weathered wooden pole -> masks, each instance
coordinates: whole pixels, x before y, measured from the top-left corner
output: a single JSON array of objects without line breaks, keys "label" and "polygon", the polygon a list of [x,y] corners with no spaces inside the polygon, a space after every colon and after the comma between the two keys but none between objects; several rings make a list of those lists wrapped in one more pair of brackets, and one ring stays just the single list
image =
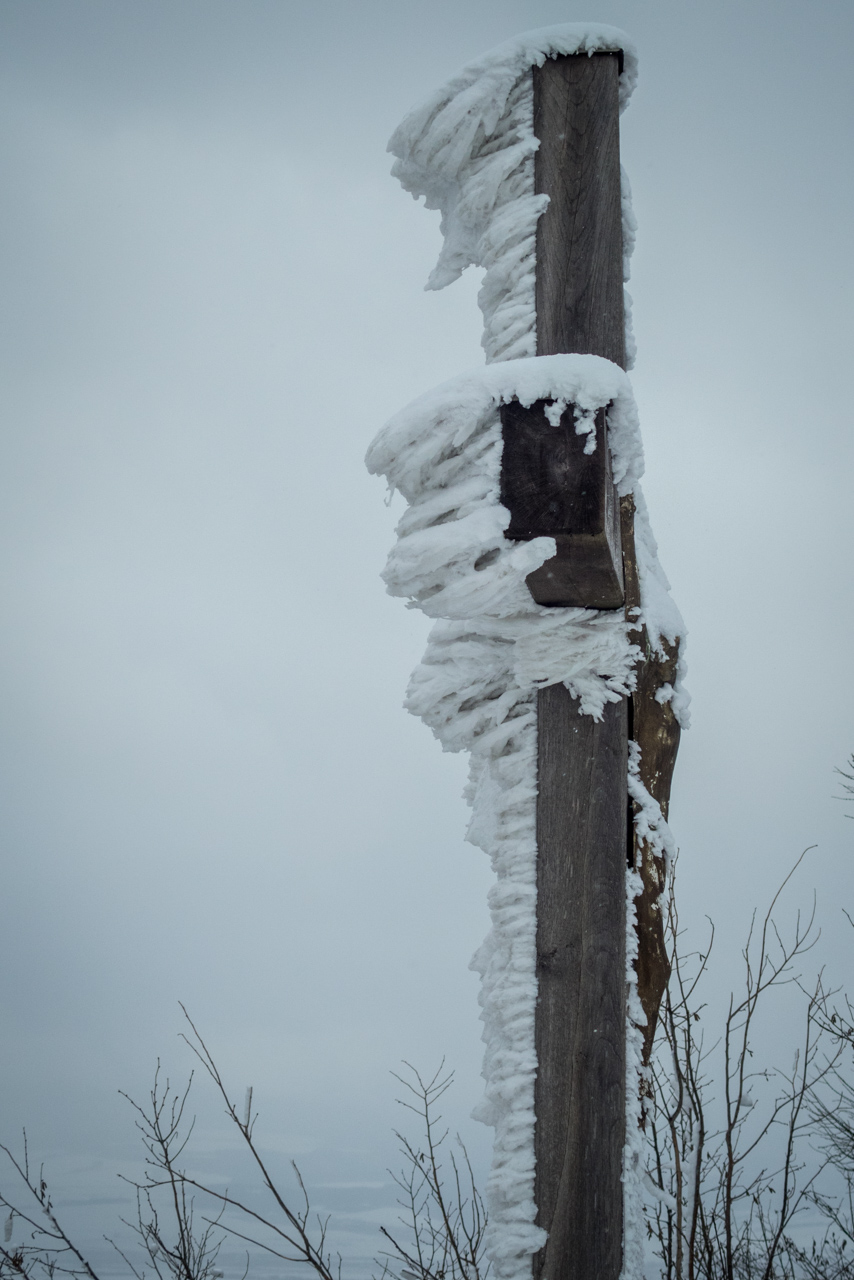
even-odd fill
[{"label": "weathered wooden pole", "polygon": [[[587,714],[562,682],[537,690],[536,921],[535,1203],[547,1243],[533,1259],[533,1280],[618,1280],[623,1262],[623,1162],[627,1124],[626,890],[634,885],[638,952],[634,970],[645,1021],[642,1051],[647,1062],[669,967],[660,902],[671,840],[664,826],[679,731],[679,621],[655,572],[645,575],[643,601],[635,545],[635,494],[617,495],[612,477],[607,405],[592,415],[583,403],[600,376],[624,385],[590,355],[626,367],[619,134],[620,80],[623,58],[611,29],[598,32],[608,51],[558,54],[588,46],[592,32],[569,26],[526,36],[472,65],[406,120],[390,142],[403,187],[443,211],[447,239],[430,286],[443,287],[475,258],[487,268],[483,297],[486,353],[497,363],[484,384],[502,420],[501,504],[510,515],[504,536],[520,540],[552,537],[556,554],[525,577],[531,596],[542,609],[579,607],[600,613],[592,628],[615,643],[614,671],[632,695],[607,704],[598,720]],[[530,1123],[530,1045],[515,1018],[516,981],[530,962],[531,918],[516,909],[530,900],[532,865],[502,860],[521,829],[509,800],[494,812],[510,819],[474,825],[509,895],[495,901],[489,957],[483,962],[489,1108],[496,1119],[495,1181],[496,1269],[510,1276],[532,1242],[519,1225],[531,1212],[529,1164],[507,1162]],[[482,729],[498,690],[493,675],[467,679],[458,711],[479,709],[465,729],[449,729],[448,692],[461,677],[451,631],[436,629],[409,703],[453,751],[465,746],[520,806],[530,797],[530,681],[509,648],[529,632],[573,647],[578,636],[572,615],[539,627],[538,611],[521,609],[503,634],[488,593],[473,588],[464,636],[471,668],[492,671],[493,641],[501,639],[515,703],[501,706],[510,735],[521,711],[514,768],[524,766],[525,785],[517,793],[504,766],[511,738],[493,739]],[[462,516],[455,469],[425,476],[425,464],[404,462],[417,434],[419,456],[444,465],[463,457],[451,416],[433,406],[422,419],[392,421],[371,448],[369,468],[406,481],[408,501],[432,504],[398,531],[405,550],[386,570],[389,591],[416,599],[431,616],[459,621],[462,593],[438,600],[444,584],[435,556],[445,536],[454,574],[469,563],[471,530],[457,548],[450,533]],[[525,273],[538,202],[530,202],[526,68],[532,68],[534,115],[534,193],[549,199],[536,224],[536,355],[587,355],[588,360],[519,363],[521,382],[513,380],[513,353],[529,355],[530,276]],[[492,89],[506,80],[483,71],[500,67],[518,79],[497,122]],[[495,503],[491,477],[472,454],[472,473],[485,480],[484,509]],[[471,563],[474,576],[504,550],[491,545]],[[555,389],[576,384],[580,405],[566,404]],[[529,402],[530,376],[542,390],[555,398]],[[476,817],[489,808],[485,785],[474,798]],[[525,811],[525,854],[533,854],[529,810]],[[634,80],[634,57],[627,47],[626,91]],[[553,671],[567,671],[557,646]],[[640,1224],[632,1222],[631,1248],[636,1248]],[[489,212],[484,191],[495,193],[496,207]],[[512,1099],[524,1098],[523,1112],[514,1113]],[[636,653],[634,681],[625,669]],[[584,639],[575,656],[590,658]]]},{"label": "weathered wooden pole", "polygon": [[[562,683],[538,692],[537,912],[536,1115],[536,1221],[549,1232],[547,1244],[534,1259],[534,1280],[617,1280],[622,1266],[623,1215],[622,1174],[626,1108],[626,1024],[625,877],[627,861],[639,871],[643,889],[635,900],[638,939],[637,986],[644,1013],[643,1058],[648,1063],[669,966],[660,901],[666,874],[661,852],[635,833],[627,800],[628,739],[638,744],[638,779],[666,819],[680,727],[672,702],[660,694],[676,685],[679,641],[657,636],[654,647],[644,625],[632,632],[640,653],[632,698],[606,707],[601,723],[584,714]],[[535,192],[549,194],[549,204],[537,227],[537,355],[590,352],[626,367],[618,96],[621,54],[611,52],[553,58],[534,70]],[[634,540],[634,500],[630,494],[617,501],[611,476],[604,411],[596,419],[596,448],[588,455],[569,405],[556,429],[539,403],[527,410],[514,403],[503,408],[504,448],[502,499],[511,512],[510,537],[554,536],[557,554],[526,579],[539,604],[623,610],[634,621],[641,600]]]},{"label": "weathered wooden pole", "polygon": [[[627,767],[628,713],[626,701],[607,706],[601,723],[584,714],[561,683],[538,694],[538,968],[536,1124],[536,1198],[539,1222],[550,1234],[534,1270],[544,1280],[618,1280],[622,1262],[622,1163],[625,1134],[625,885],[627,846]],[[625,367],[618,84],[620,55],[606,53],[551,59],[534,71],[534,127],[541,144],[535,160],[535,188],[551,199],[539,223],[537,242],[537,353],[582,352],[601,355]]]},{"label": "weathered wooden pole", "polygon": [[[629,711],[626,700],[607,705],[601,722],[583,714],[563,683],[538,691],[538,842],[536,1161],[537,1222],[548,1231],[548,1242],[534,1260],[534,1280],[618,1280],[622,1261],[622,1164],[625,1133],[625,895],[627,852],[627,774]],[[534,128],[540,144],[535,161],[535,189],[550,196],[537,230],[537,355],[592,352],[625,367],[618,84],[621,58],[617,52],[551,58],[534,71]],[[586,455],[569,406],[557,432],[546,430],[542,405],[525,412],[511,405],[504,412],[504,500],[513,514],[510,536],[554,535],[558,554],[527,580],[539,604],[623,608],[626,576],[620,541],[620,509],[612,484],[603,413],[597,423],[597,449]]]}]

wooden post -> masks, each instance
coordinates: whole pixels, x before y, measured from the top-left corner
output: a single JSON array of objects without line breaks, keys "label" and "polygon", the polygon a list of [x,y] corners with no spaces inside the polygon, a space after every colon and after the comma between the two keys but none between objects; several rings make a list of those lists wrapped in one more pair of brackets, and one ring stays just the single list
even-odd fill
[{"label": "wooden post", "polygon": [[[582,714],[563,684],[538,693],[538,968],[536,1122],[536,1198],[539,1224],[549,1232],[547,1244],[534,1261],[535,1280],[618,1280],[622,1262],[622,1165],[625,1130],[625,886],[627,854],[627,702],[608,705],[602,723]],[[618,93],[619,53],[551,58],[534,71],[534,128],[541,145],[535,159],[535,189],[551,197],[537,232],[537,352],[542,355],[565,352],[597,353],[625,367]]]},{"label": "wooden post", "polygon": [[[651,796],[666,819],[679,727],[673,696],[678,684],[679,640],[649,635],[640,618],[640,586],[634,538],[634,495],[617,498],[611,471],[606,405],[580,423],[575,405],[541,402],[502,404],[501,502],[509,512],[508,539],[554,538],[555,555],[525,578],[531,595],[539,605],[624,611],[638,655],[631,697],[607,704],[599,722],[584,713],[562,682],[537,691],[537,952],[535,1186],[538,1224],[546,1230],[547,1242],[533,1260],[533,1280],[620,1280],[623,1248],[623,1161],[626,1115],[626,863],[641,873],[637,899],[638,993],[646,1018],[643,1053],[647,1062],[669,967],[660,903],[665,873],[662,843],[653,821],[643,826],[651,839],[639,839],[629,818],[628,738],[639,747],[637,776],[647,795],[631,786],[645,806]],[[534,161],[534,191],[549,198],[536,230],[536,354],[590,354],[626,368],[619,118],[620,51],[554,57],[533,68],[534,131],[539,142]],[[403,184],[435,201],[440,188],[426,183],[408,133],[411,121],[392,139]],[[490,153],[514,135],[497,133],[489,141]],[[487,155],[480,133],[471,155]],[[433,125],[424,123],[420,137],[430,136]]]},{"label": "wooden post", "polygon": [[[657,695],[676,680],[679,644],[660,639],[654,651],[644,626],[633,634],[641,654],[632,699],[608,705],[601,723],[585,716],[562,683],[538,691],[538,883],[535,1133],[537,1222],[549,1232],[546,1245],[534,1259],[534,1280],[618,1280],[622,1265],[622,1167],[626,1115],[625,880],[627,860],[640,871],[643,888],[636,901],[639,950],[637,965],[638,993],[646,1016],[643,1053],[648,1062],[669,966],[659,900],[664,886],[664,866],[657,852],[630,826],[627,783],[629,737],[640,746],[640,780],[666,816],[680,728],[671,703]],[[535,190],[549,195],[549,205],[538,223],[536,284],[537,354],[592,353],[625,367],[618,83],[622,55],[603,53],[550,59],[534,70]],[[611,476],[604,412],[596,420],[596,449],[586,455],[570,404],[555,427],[540,401],[527,409],[515,403],[503,407],[502,501],[512,514],[507,537],[554,536],[557,554],[526,579],[533,598],[542,605],[623,608],[630,618],[640,604],[632,494],[617,501]]]},{"label": "wooden post", "polygon": [[602,723],[578,713],[578,706],[563,685],[540,691],[538,702],[538,908],[537,953],[539,991],[536,1018],[538,1073],[535,1091],[536,1200],[539,1224],[549,1232],[547,1244],[535,1261],[534,1275],[549,1280],[618,1280],[622,1258],[622,1164],[625,1123],[625,927],[627,719],[625,702],[607,705]]}]

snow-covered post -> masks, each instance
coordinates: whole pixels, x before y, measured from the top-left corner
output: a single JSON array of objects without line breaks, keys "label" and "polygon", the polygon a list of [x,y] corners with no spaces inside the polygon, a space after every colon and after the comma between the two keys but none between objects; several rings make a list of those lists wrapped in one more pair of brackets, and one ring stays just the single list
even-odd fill
[{"label": "snow-covered post", "polygon": [[449,750],[470,752],[470,841],[489,853],[497,878],[489,898],[492,930],[472,962],[482,976],[486,1095],[477,1115],[495,1128],[487,1240],[496,1280],[615,1280],[639,1280],[642,1260],[640,1084],[667,968],[660,908],[671,841],[665,819],[673,756],[687,701],[681,690],[680,618],[669,597],[641,493],[642,445],[626,367],[633,344],[622,294],[635,229],[627,181],[620,171],[618,120],[636,81],[636,57],[629,37],[613,28],[579,23],[526,33],[471,64],[406,118],[389,143],[403,187],[441,211],[444,246],[427,286],[441,289],[472,263],[486,268],[480,296],[487,366],[422,396],[385,425],[368,452],[367,464],[408,500],[384,575],[388,589],[436,620],[405,700]]},{"label": "snow-covered post", "polygon": [[[535,1273],[547,1280],[618,1280],[622,1265],[623,1208],[622,1179],[626,1116],[626,909],[628,725],[628,698],[607,704],[599,721],[579,713],[578,702],[561,681],[538,691],[537,909],[536,1114],[536,1222],[548,1231],[548,1242],[535,1261]],[[619,52],[553,58],[534,70],[535,191],[550,198],[537,227],[536,292],[538,356],[577,351],[602,356],[625,368],[619,112]],[[568,432],[539,431],[540,448],[551,451],[547,474],[582,473],[583,479],[567,486],[570,503],[550,502],[535,533],[555,535],[558,553],[528,580],[535,597],[552,606],[623,608],[625,599],[620,539],[619,500],[614,491],[602,412],[593,452],[585,457],[568,407]],[[505,468],[514,427],[505,408]]]}]

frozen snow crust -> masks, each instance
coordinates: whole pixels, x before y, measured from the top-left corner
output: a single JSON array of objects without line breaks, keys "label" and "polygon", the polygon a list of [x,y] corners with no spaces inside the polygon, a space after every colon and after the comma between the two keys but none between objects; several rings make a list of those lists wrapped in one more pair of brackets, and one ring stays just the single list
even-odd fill
[{"label": "frozen snow crust", "polygon": [[[643,469],[641,439],[629,379],[619,367],[593,355],[536,356],[536,224],[549,199],[534,193],[533,67],[554,56],[621,49],[620,101],[624,109],[637,80],[634,43],[621,30],[597,24],[571,24],[524,33],[469,65],[404,119],[388,145],[396,157],[393,171],[406,190],[440,212],[444,246],[426,287],[442,289],[472,264],[486,268],[479,296],[488,368],[455,379],[419,398],[385,425],[368,452],[367,464],[409,503],[383,576],[389,591],[436,619],[423,660],[411,677],[405,705],[431,727],[445,750],[470,752],[468,798],[473,810],[467,838],[489,853],[497,880],[488,897],[493,928],[471,963],[482,976],[485,1097],[475,1115],[495,1128],[493,1164],[487,1190],[489,1221],[487,1244],[497,1280],[530,1280],[532,1255],[546,1239],[535,1223],[534,1148],[537,739],[536,689],[562,681],[579,702],[579,713],[601,718],[604,707],[632,691],[640,650],[633,640],[644,626],[654,650],[685,635],[660,564],[638,481]],[[511,515],[500,503],[501,432],[499,406],[516,398],[526,406],[539,399],[578,406],[577,430],[588,433],[597,409],[606,407],[614,479],[620,495],[633,494],[641,609],[628,621],[622,612],[538,607],[524,579],[556,551],[551,537],[516,544],[503,538]],[[639,1123],[642,1012],[632,963],[637,953],[634,901],[643,886],[635,870],[627,875],[627,1138],[624,1162],[624,1280],[641,1280],[643,1272],[643,1145]],[[669,858],[673,842],[660,808],[641,783],[638,747],[631,745],[628,790],[637,807],[636,831],[660,858]],[[623,279],[627,280],[636,227],[626,173],[622,176]],[[680,687],[685,657],[680,655],[678,680],[656,692],[686,727],[688,697]],[[628,367],[634,355],[630,296],[625,294]]]},{"label": "frozen snow crust", "polygon": [[[488,1187],[490,1253],[497,1276],[511,1280],[530,1275],[530,1255],[544,1243],[544,1233],[534,1225],[534,1051],[536,899],[536,689],[562,681],[579,701],[579,711],[600,719],[605,705],[630,693],[640,652],[630,634],[641,622],[628,623],[621,611],[541,607],[532,600],[524,578],[556,551],[551,537],[516,544],[503,538],[511,515],[500,502],[501,430],[499,405],[515,398],[526,406],[540,399],[578,406],[580,431],[600,407],[607,406],[609,446],[617,491],[638,493],[643,450],[628,376],[617,365],[593,355],[557,355],[502,362],[455,379],[417,399],[383,427],[367,454],[369,471],[384,474],[410,505],[397,526],[398,538],[383,575],[389,591],[436,619],[424,658],[412,675],[405,706],[429,725],[446,750],[471,752],[468,798],[474,810],[467,838],[489,853],[497,878],[489,897],[492,930],[472,962],[482,976],[486,1092],[476,1116],[495,1127],[493,1166]],[[673,640],[680,622],[657,564],[641,505],[637,530],[648,554],[640,558],[644,611],[654,634]]]},{"label": "frozen snow crust", "polygon": [[[535,278],[536,222],[548,203],[548,196],[534,194],[534,154],[538,145],[533,128],[533,93],[530,69],[553,56],[621,50],[620,103],[624,110],[637,81],[637,58],[633,40],[617,28],[600,24],[568,24],[538,29],[516,37],[468,65],[404,119],[389,141],[389,150],[397,157],[392,172],[415,198],[424,195],[426,207],[441,210],[442,250],[426,288],[439,289],[454,281],[469,264],[486,268],[479,300],[485,323],[483,342],[488,361],[536,355]],[[625,280],[636,228],[627,180],[624,173],[623,226]],[[634,338],[627,332],[627,351],[634,353]],[[630,315],[631,300],[627,297],[626,316]]]}]

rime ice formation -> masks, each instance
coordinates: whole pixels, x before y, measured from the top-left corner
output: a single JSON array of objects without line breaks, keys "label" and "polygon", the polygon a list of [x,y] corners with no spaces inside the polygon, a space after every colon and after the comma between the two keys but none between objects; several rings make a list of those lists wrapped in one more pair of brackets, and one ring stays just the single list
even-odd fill
[{"label": "rime ice formation", "polygon": [[[572,24],[521,35],[472,64],[406,118],[391,140],[395,172],[406,189],[441,211],[444,247],[427,287],[440,289],[473,263],[486,268],[480,296],[488,367],[453,380],[415,400],[384,427],[368,450],[367,465],[408,501],[383,575],[388,590],[435,619],[423,660],[412,675],[405,706],[429,725],[446,750],[470,752],[469,801],[473,810],[467,838],[489,853],[497,878],[488,898],[493,928],[471,963],[482,976],[485,1097],[476,1114],[496,1131],[488,1193],[488,1247],[497,1280],[526,1280],[546,1234],[535,1225],[534,1151],[536,864],[536,689],[562,681],[579,702],[579,713],[601,718],[604,706],[632,691],[639,652],[631,633],[645,623],[653,646],[676,640],[684,631],[660,566],[638,482],[643,468],[642,445],[628,376],[617,365],[593,355],[536,356],[535,230],[548,197],[534,195],[531,67],[560,54],[620,49],[625,53],[619,91],[624,106],[636,80],[636,56],[628,38],[611,27]],[[556,552],[551,537],[518,544],[503,538],[511,515],[500,503],[501,430],[499,406],[513,399],[577,405],[579,432],[588,430],[599,407],[606,407],[613,476],[619,494],[634,493],[641,616],[628,622],[622,612],[538,606],[527,589],[525,577]],[[631,965],[637,948],[633,904],[640,883],[634,871],[628,877],[629,1107],[624,1177],[626,1222],[624,1277],[636,1280],[642,1264],[637,1111],[641,1011]],[[639,781],[636,749],[630,761],[629,793],[638,801],[643,832],[666,857],[670,838],[660,810]],[[625,278],[635,229],[627,180],[622,181]],[[684,724],[687,700],[679,684],[661,690]]]},{"label": "rime ice formation", "polygon": [[[469,264],[486,268],[479,301],[484,318],[483,346],[489,361],[536,355],[535,286],[535,241],[537,220],[547,204],[547,196],[534,194],[534,153],[538,147],[533,128],[533,93],[530,69],[552,56],[613,50],[624,53],[619,95],[621,110],[627,105],[637,79],[637,56],[632,40],[617,28],[599,24],[572,24],[539,29],[514,38],[469,65],[406,117],[388,143],[396,158],[392,172],[415,198],[424,195],[427,208],[440,210],[443,248],[426,288],[439,289],[455,280]],[[636,229],[627,179],[623,173],[624,278],[628,280],[628,265]],[[634,353],[634,340],[627,324],[627,352]],[[626,316],[631,315],[631,299],[627,297]]]}]

